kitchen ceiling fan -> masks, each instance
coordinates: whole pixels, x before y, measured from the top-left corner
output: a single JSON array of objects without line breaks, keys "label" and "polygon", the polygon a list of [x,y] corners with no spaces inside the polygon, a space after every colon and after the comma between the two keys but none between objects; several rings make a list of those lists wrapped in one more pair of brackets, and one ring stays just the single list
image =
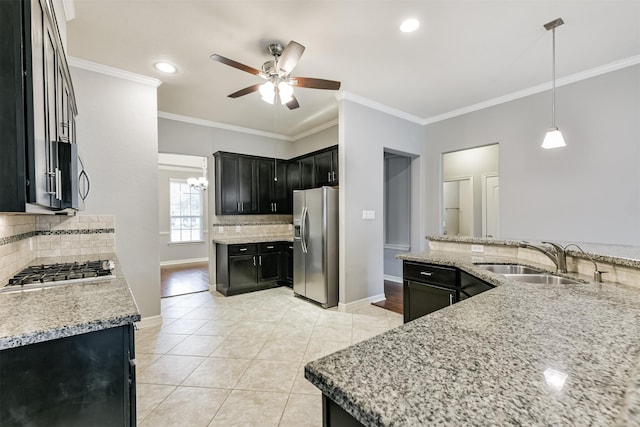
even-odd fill
[{"label": "kitchen ceiling fan", "polygon": [[216,54],[211,54],[211,59],[265,79],[265,83],[252,85],[232,93],[227,97],[236,98],[258,91],[261,95],[263,100],[271,104],[278,102],[285,105],[292,110],[300,106],[293,92],[293,86],[316,89],[336,90],[340,88],[341,83],[337,81],[305,77],[292,77],[291,73],[297,64],[305,50],[304,46],[294,41],[290,41],[286,48],[280,43],[272,43],[268,45],[268,51],[273,56],[273,60],[265,61],[260,70]]}]

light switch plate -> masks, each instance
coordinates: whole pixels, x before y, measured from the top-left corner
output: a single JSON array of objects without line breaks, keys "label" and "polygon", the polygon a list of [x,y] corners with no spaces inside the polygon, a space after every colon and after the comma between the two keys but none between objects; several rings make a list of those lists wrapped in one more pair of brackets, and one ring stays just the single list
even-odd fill
[{"label": "light switch plate", "polygon": [[224,228],[223,226],[219,226],[218,228],[218,232],[219,234],[223,234],[224,232]]},{"label": "light switch plate", "polygon": [[288,229],[290,232],[293,228],[293,225],[292,224],[288,224]]},{"label": "light switch plate", "polygon": [[484,245],[471,245],[471,250],[472,252],[483,253],[484,251]]},{"label": "light switch plate", "polygon": [[367,220],[375,220],[375,211],[373,210],[363,210],[362,213],[362,219]]},{"label": "light switch plate", "polygon": [[241,226],[237,225],[235,228],[236,233],[237,232],[241,232]]}]

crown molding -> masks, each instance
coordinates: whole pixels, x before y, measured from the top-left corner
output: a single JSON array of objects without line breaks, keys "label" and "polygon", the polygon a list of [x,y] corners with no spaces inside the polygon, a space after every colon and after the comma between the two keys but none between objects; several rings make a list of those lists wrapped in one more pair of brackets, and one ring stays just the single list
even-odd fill
[{"label": "crown molding", "polygon": [[[491,107],[553,89],[552,88],[552,81],[538,85],[479,103],[459,109],[428,118],[424,119],[422,124],[427,125]],[[637,55],[587,70],[570,75],[562,78],[556,79],[556,87],[564,86],[611,72],[640,64],[640,55]]]},{"label": "crown molding", "polygon": [[334,119],[324,124],[317,126],[299,134],[298,134],[291,138],[294,142],[307,137],[315,134],[330,128],[338,125],[339,119]]},{"label": "crown molding", "polygon": [[338,101],[347,100],[367,107],[414,123],[423,125],[424,119],[389,106],[380,103],[358,95],[353,94],[349,92],[342,91],[335,95]]},{"label": "crown molding", "polygon": [[67,22],[72,20],[75,19],[76,15],[74,0],[62,0],[62,4],[65,16],[65,18]]},{"label": "crown molding", "polygon": [[282,140],[290,142],[294,140],[292,137],[285,135],[273,133],[232,125],[186,116],[160,111],[158,111],[158,117],[161,118],[209,127],[227,130],[259,136]]},{"label": "crown molding", "polygon": [[67,61],[70,66],[119,78],[136,82],[155,87],[159,87],[162,83],[162,81],[158,79],[138,74],[123,70],[117,68],[96,63],[71,56],[68,56]]}]

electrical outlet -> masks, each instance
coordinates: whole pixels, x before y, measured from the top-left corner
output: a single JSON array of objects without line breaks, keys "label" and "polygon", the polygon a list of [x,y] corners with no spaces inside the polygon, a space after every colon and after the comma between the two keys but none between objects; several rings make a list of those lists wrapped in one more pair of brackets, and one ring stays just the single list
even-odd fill
[{"label": "electrical outlet", "polygon": [[240,225],[236,225],[235,230],[235,231],[239,233],[240,231],[241,233],[241,227]]},{"label": "electrical outlet", "polygon": [[219,234],[223,234],[224,232],[224,228],[223,226],[219,226],[218,228],[218,232]]},{"label": "electrical outlet", "polygon": [[288,229],[290,232],[293,228],[293,225],[292,224],[288,224]]},{"label": "electrical outlet", "polygon": [[362,219],[365,220],[375,220],[375,211],[373,210],[363,210],[362,213]]},{"label": "electrical outlet", "polygon": [[471,252],[482,253],[484,252],[484,245],[471,245]]}]

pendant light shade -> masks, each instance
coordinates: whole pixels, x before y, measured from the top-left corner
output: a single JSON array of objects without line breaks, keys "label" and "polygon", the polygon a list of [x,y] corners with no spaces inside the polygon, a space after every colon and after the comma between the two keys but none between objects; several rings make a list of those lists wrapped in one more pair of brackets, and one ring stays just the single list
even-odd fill
[{"label": "pendant light shade", "polygon": [[567,146],[561,132],[555,127],[548,130],[546,134],[542,144],[542,148],[547,149],[557,148]]},{"label": "pendant light shade", "polygon": [[565,24],[561,17],[554,20],[544,25],[546,30],[552,30],[552,41],[553,45],[552,54],[552,127],[547,132],[542,144],[542,148],[547,149],[557,148],[567,146],[561,133],[556,125],[555,114],[555,88],[556,84],[555,79],[555,29],[559,26]]}]

